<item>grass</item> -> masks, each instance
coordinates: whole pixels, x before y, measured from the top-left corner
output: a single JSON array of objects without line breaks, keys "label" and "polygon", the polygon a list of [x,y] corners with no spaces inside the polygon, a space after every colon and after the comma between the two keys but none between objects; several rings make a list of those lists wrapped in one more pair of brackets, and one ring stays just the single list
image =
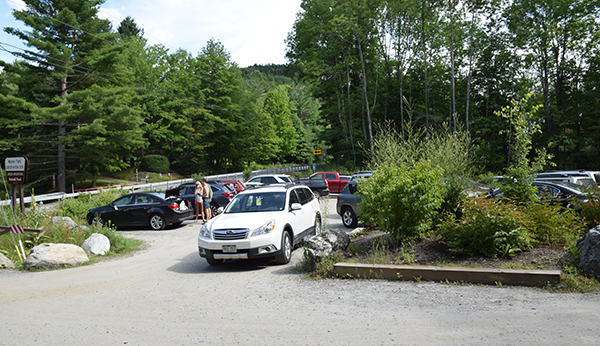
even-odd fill
[{"label": "grass", "polygon": [[[104,191],[96,195],[83,195],[77,199],[66,199],[56,204],[57,208],[51,208],[38,204],[27,210],[25,217],[15,216],[14,220],[8,222],[19,224],[27,228],[40,229],[40,233],[27,232],[22,235],[14,235],[15,242],[21,242],[27,256],[32,248],[43,243],[60,243],[73,244],[79,246],[93,233],[101,233],[109,239],[111,246],[110,250],[104,257],[90,255],[90,264],[101,258],[109,258],[121,256],[136,251],[142,247],[142,241],[125,237],[113,229],[106,227],[91,226],[81,227],[69,227],[65,224],[55,224],[51,221],[53,216],[69,216],[79,225],[86,225],[85,215],[88,209],[97,206],[104,205],[118,197],[121,191]],[[5,234],[0,237],[0,252],[17,264],[17,268],[24,269],[24,259],[20,259],[10,234]],[[10,208],[5,208],[2,215],[10,215]]]}]

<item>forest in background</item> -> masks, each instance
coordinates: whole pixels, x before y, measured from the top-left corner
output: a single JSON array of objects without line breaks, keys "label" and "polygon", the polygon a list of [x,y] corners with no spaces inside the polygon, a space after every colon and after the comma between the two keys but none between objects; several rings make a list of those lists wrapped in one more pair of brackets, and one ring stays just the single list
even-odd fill
[{"label": "forest in background", "polygon": [[600,120],[598,109],[600,83],[598,45],[598,1],[540,0],[491,1],[373,0],[305,0],[287,39],[289,65],[239,67],[219,40],[210,40],[196,55],[181,49],[171,53],[163,45],[148,45],[143,32],[129,16],[116,27],[96,16],[103,0],[88,0],[73,2],[24,0],[28,8],[13,14],[28,26],[26,32],[4,27],[5,31],[21,38],[29,50],[1,44],[19,58],[13,63],[3,62],[0,77],[0,150],[4,156],[28,156],[30,164],[30,180],[47,187],[55,176],[58,191],[65,191],[68,175],[83,171],[93,176],[124,170],[138,164],[145,155],[156,154],[168,157],[172,170],[182,174],[241,171],[253,165],[312,163],[314,149],[322,150],[329,161],[352,170],[370,165],[374,139],[380,129],[392,127],[402,136],[410,128],[427,135],[445,128],[468,133],[465,149],[475,153],[472,160],[481,170],[500,173],[511,164],[511,124],[495,112],[528,95],[532,109],[542,106],[532,119],[540,129],[533,141],[534,148],[546,148],[559,169],[600,169]]}]

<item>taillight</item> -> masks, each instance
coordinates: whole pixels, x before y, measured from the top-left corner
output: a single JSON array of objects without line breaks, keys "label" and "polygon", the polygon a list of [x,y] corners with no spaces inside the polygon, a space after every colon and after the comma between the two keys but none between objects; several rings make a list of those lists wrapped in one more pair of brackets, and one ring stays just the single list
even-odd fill
[{"label": "taillight", "polygon": [[228,198],[233,198],[234,194],[235,193],[223,193],[222,195]]},{"label": "taillight", "polygon": [[172,204],[170,204],[167,206],[173,210],[177,210],[175,211],[179,210],[179,208],[178,204],[174,203]]}]

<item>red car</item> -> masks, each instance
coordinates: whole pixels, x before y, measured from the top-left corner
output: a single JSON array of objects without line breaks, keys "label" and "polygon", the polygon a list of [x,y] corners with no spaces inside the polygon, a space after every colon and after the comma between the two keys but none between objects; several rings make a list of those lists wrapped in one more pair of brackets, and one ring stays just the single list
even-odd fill
[{"label": "red car", "polygon": [[237,180],[220,180],[224,183],[228,183],[231,184],[233,189],[238,193],[244,190],[245,188],[245,186],[241,181]]}]

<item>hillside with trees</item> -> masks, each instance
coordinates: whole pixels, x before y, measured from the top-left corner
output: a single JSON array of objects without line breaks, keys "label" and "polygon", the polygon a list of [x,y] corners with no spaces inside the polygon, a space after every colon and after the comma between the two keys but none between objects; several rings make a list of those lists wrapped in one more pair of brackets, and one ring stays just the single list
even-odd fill
[{"label": "hillside with trees", "polygon": [[0,77],[0,151],[3,156],[28,156],[30,164],[30,181],[48,191],[55,179],[57,191],[65,191],[70,177],[84,173],[93,177],[138,166],[146,154],[167,156],[171,169],[181,174],[239,172],[254,165],[312,163],[314,149],[322,150],[329,161],[352,170],[370,165],[375,147],[374,139],[383,128],[393,128],[403,139],[409,130],[429,135],[444,129],[466,133],[465,149],[475,167],[500,173],[515,160],[511,121],[497,114],[505,107],[529,94],[529,108],[539,110],[532,116],[533,148],[545,148],[559,169],[600,169],[599,65],[598,2],[559,0],[550,3],[537,0],[496,1],[366,0],[305,0],[287,39],[288,65],[253,66],[240,68],[220,41],[212,39],[196,55],[181,49],[172,53],[162,45],[149,45],[135,19],[128,17],[115,28],[97,15],[103,0],[84,0],[77,2],[23,0],[28,9],[14,11],[14,17],[28,26],[26,31],[4,27],[5,32],[18,36],[29,50],[1,44],[18,58],[15,62],[3,62]]}]

